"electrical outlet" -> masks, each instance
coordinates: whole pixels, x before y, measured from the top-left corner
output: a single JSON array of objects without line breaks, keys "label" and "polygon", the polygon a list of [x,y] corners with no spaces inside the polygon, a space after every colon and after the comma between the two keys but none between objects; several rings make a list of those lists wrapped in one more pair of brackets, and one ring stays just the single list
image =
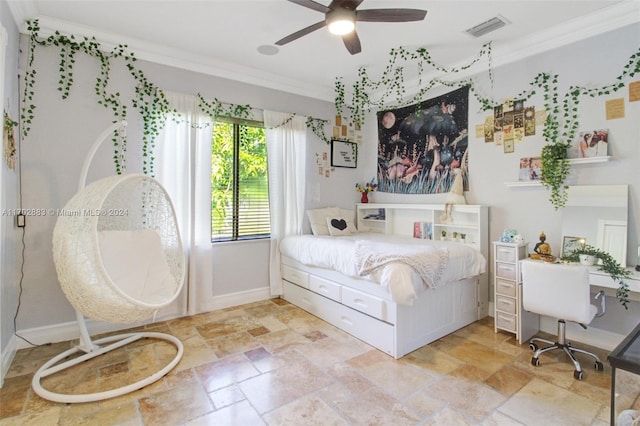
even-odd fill
[{"label": "electrical outlet", "polygon": [[18,214],[16,217],[16,223],[17,227],[21,227],[19,228],[25,227],[26,223],[26,216],[23,214]]}]

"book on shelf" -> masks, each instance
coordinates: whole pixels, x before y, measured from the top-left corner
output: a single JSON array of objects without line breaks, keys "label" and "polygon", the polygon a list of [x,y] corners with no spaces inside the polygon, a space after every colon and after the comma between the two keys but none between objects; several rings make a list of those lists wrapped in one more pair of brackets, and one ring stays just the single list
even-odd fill
[{"label": "book on shelf", "polygon": [[433,226],[431,222],[422,222],[418,221],[414,223],[413,235],[415,239],[416,238],[433,240]]}]

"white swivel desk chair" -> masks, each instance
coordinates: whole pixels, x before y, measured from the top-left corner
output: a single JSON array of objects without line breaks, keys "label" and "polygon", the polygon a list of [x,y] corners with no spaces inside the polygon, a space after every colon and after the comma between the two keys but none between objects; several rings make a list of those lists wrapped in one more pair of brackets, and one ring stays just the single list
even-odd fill
[{"label": "white swivel desk chair", "polygon": [[[574,378],[582,381],[583,375],[581,367],[574,354],[576,352],[588,355],[595,359],[595,369],[603,372],[603,364],[595,354],[573,347],[565,338],[565,321],[570,321],[578,323],[584,328],[597,316],[601,316],[604,312],[604,292],[600,292],[595,296],[601,300],[600,314],[598,307],[591,303],[590,285],[588,275],[588,269],[581,265],[557,264],[532,260],[524,260],[521,265],[523,297],[523,306],[525,310],[542,315],[558,318],[558,329],[557,342],[539,338],[532,338],[529,345],[534,352],[531,362],[534,366],[539,366],[539,357],[541,353],[556,349],[562,349],[571,359],[575,367]],[[551,345],[540,349],[535,342],[542,342]]]}]

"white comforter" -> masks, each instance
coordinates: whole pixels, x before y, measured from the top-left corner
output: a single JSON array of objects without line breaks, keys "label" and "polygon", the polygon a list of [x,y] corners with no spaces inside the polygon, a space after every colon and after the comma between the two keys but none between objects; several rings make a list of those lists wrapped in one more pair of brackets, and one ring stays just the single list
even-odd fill
[{"label": "white comforter", "polygon": [[[469,246],[451,242],[422,240],[409,237],[391,236],[379,234],[359,233],[354,235],[337,237],[305,235],[290,236],[283,239],[280,245],[281,254],[306,265],[330,269],[351,277],[364,278],[381,285],[387,289],[396,303],[410,305],[420,292],[426,288],[434,288],[442,284],[475,276],[486,272],[486,259],[479,251]],[[400,256],[401,253],[409,257]]]}]

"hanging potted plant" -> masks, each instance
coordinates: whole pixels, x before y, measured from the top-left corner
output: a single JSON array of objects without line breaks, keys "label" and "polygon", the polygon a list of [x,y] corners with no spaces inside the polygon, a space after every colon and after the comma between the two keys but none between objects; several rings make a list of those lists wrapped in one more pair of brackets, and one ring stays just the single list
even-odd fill
[{"label": "hanging potted plant", "polygon": [[619,286],[616,290],[616,296],[624,307],[628,310],[629,296],[629,288],[628,284],[624,282],[624,278],[629,277],[631,273],[626,269],[608,253],[589,245],[585,245],[573,251],[570,254],[562,259],[571,262],[591,263],[588,258],[592,257],[599,269],[608,274],[614,282],[618,283]]}]

